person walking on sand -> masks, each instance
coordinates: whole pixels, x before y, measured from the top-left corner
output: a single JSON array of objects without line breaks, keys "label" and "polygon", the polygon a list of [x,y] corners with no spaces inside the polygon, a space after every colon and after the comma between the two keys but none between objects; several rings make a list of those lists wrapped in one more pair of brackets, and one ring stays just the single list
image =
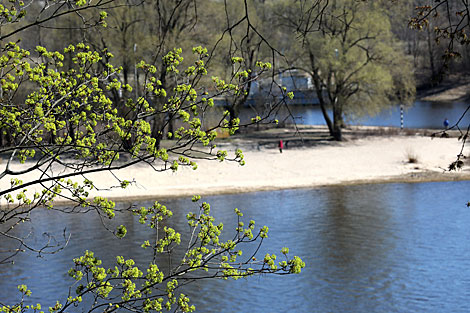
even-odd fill
[{"label": "person walking on sand", "polygon": [[284,140],[280,139],[278,145],[280,153],[284,152],[283,151],[284,143],[283,145],[283,141]]}]

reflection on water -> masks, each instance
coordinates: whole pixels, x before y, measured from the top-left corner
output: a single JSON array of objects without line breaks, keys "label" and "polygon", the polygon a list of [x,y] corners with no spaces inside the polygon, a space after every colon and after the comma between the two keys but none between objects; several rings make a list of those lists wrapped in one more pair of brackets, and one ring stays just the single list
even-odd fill
[{"label": "reflection on water", "polygon": [[[418,101],[404,111],[404,128],[431,128],[438,129],[443,128],[443,122],[446,117],[452,126],[457,122],[468,107],[467,103],[431,102],[420,102]],[[276,117],[281,121],[287,118],[288,122],[292,122],[292,118],[288,118],[290,111],[298,124],[313,125],[324,125],[325,123],[319,106],[292,106],[288,111],[284,108],[279,110]],[[347,123],[351,125],[380,126],[400,127],[400,106],[394,106],[373,117],[366,117],[350,120],[347,119]],[[245,108],[241,114],[242,123],[248,121],[253,117],[264,112],[258,112],[252,108]],[[470,124],[470,116],[466,115],[461,121],[460,126],[465,127]]]},{"label": "reflection on water", "polygon": [[[281,247],[288,246],[293,254],[301,256],[307,265],[301,275],[277,277],[266,276],[236,281],[201,281],[185,290],[201,312],[470,312],[470,212],[466,207],[470,182],[366,185],[339,187],[332,187],[310,190],[291,190],[208,197],[214,216],[226,224],[223,230],[233,229],[236,221],[232,210],[236,207],[242,209],[247,219],[253,219],[270,227],[269,239],[258,256],[262,257],[267,251],[279,253]],[[72,258],[81,254],[86,249],[93,250],[110,265],[114,255],[132,256],[141,263],[150,256],[138,246],[147,234],[131,216],[122,216],[115,222],[128,224],[128,237],[124,240],[116,240],[102,231],[101,224],[95,216],[82,216],[78,215],[60,216],[53,212],[43,212],[35,216],[34,233],[40,240],[43,232],[58,233],[66,226],[72,237],[71,245],[58,254],[41,258],[27,254],[18,259],[14,267],[0,266],[0,303],[16,296],[15,284],[26,283],[33,291],[33,302],[53,303],[72,282],[66,275]],[[189,199],[176,199],[165,202],[175,213],[172,226],[183,232],[187,229],[185,215],[187,211],[195,208]],[[53,269],[58,275],[49,275]]]}]

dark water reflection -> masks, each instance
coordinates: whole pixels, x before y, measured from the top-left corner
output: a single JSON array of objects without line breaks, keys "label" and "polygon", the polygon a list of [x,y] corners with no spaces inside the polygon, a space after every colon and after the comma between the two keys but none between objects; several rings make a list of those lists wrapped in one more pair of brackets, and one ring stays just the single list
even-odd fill
[{"label": "dark water reflection", "polygon": [[[301,256],[308,265],[301,275],[278,277],[265,276],[235,281],[201,281],[187,290],[200,312],[470,312],[470,211],[465,205],[470,198],[467,192],[470,182],[368,185],[325,188],[310,190],[291,190],[208,197],[215,219],[225,221],[227,231],[236,224],[232,209],[237,207],[243,210],[246,218],[267,224],[270,228],[269,238],[259,256],[269,251],[278,253],[282,247],[288,246],[293,254]],[[59,233],[65,224],[72,235],[72,244],[59,254],[42,258],[26,254],[19,258],[14,267],[0,266],[0,303],[10,299],[17,293],[11,290],[19,283],[26,283],[33,291],[33,300],[51,303],[66,290],[71,281],[65,273],[71,265],[71,259],[87,249],[93,250],[108,263],[113,262],[112,255],[128,255],[141,262],[150,257],[142,249],[133,247],[147,234],[131,216],[120,217],[117,223],[127,223],[129,232],[127,239],[111,243],[111,236],[103,232],[100,222],[93,216],[63,216],[44,212],[35,216],[34,234],[40,239],[44,231]],[[189,199],[177,199],[165,202],[175,212],[174,227],[181,231],[186,230],[185,217],[186,211],[195,209]],[[53,270],[58,275],[50,275]]]}]

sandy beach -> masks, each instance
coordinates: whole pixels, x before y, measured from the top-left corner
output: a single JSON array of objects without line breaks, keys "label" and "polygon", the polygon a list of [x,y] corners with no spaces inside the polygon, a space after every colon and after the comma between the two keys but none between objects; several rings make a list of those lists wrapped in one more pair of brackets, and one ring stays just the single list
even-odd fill
[{"label": "sandy beach", "polygon": [[[199,160],[197,170],[182,166],[177,172],[157,172],[147,165],[137,165],[111,173],[105,172],[88,176],[100,190],[95,190],[90,196],[104,196],[117,200],[142,198],[149,199],[158,199],[183,196],[246,192],[294,188],[312,188],[322,186],[345,184],[398,182],[412,182],[462,180],[470,179],[470,172],[465,166],[462,170],[450,172],[446,171],[450,163],[454,161],[461,148],[461,142],[454,138],[431,138],[427,136],[381,135],[383,136],[370,136],[360,139],[352,139],[342,142],[328,142],[316,145],[289,147],[280,153],[275,145],[254,148],[242,140],[221,145],[221,149],[226,149],[231,156],[237,148],[242,148],[245,156],[246,165],[242,166],[233,162],[223,162],[204,160]],[[108,187],[118,183],[115,177],[135,182],[124,190]],[[0,190],[9,187],[10,178],[0,180]],[[35,177],[35,173],[20,177],[25,182]],[[410,158],[416,159],[414,163],[410,163]]]},{"label": "sandy beach", "polygon": [[[243,192],[292,188],[308,188],[331,185],[376,182],[408,182],[470,179],[470,172],[465,169],[455,172],[446,171],[449,164],[454,161],[461,148],[461,143],[454,138],[407,137],[394,136],[389,138],[377,137],[303,148],[285,149],[282,154],[276,149],[244,150],[246,165],[242,166],[229,162],[199,161],[197,170],[183,168],[175,173],[170,172],[156,173],[139,166],[126,170],[116,175],[136,180],[137,184],[124,191],[111,192],[112,197],[155,197],[160,198],[180,196]],[[417,163],[408,163],[410,156],[417,159]],[[236,149],[228,146],[229,153]]]}]

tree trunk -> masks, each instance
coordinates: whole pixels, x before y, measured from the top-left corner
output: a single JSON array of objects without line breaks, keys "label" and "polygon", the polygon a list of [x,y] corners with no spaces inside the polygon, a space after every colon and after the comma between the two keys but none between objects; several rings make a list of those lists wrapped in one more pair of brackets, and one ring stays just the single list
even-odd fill
[{"label": "tree trunk", "polygon": [[164,119],[163,119],[161,114],[158,114],[154,116],[152,128],[151,133],[151,137],[156,139],[155,149],[159,149],[160,147],[160,143],[163,137],[163,130],[162,128],[164,124]]},{"label": "tree trunk", "polygon": [[[323,96],[323,87],[319,73],[319,69],[316,66],[315,57],[312,52],[309,52],[310,65],[312,70],[310,74],[314,83],[315,90],[319,101],[321,110],[324,118],[329,130],[330,135],[336,140],[341,140],[341,130],[339,127],[339,133],[334,124],[331,120],[326,109],[326,104],[325,100]],[[333,122],[336,120],[334,115],[335,111],[333,110]],[[333,109],[335,109],[335,104],[331,102]]]},{"label": "tree trunk", "polygon": [[329,115],[326,109],[326,105],[322,95],[319,96],[317,92],[317,97],[319,98],[320,106],[322,113],[326,123],[329,130],[330,135],[333,136],[333,124]]},{"label": "tree trunk", "polygon": [[312,79],[314,83],[315,89],[320,105],[321,111],[325,120],[326,123],[329,130],[330,135],[334,137],[334,129],[333,124],[330,117],[329,116],[326,108],[326,104],[325,100],[323,96],[322,89],[319,76],[316,72],[312,72],[314,73],[311,73]]},{"label": "tree trunk", "polygon": [[[233,127],[234,125],[234,120],[239,117],[240,111],[240,106],[243,102],[243,100],[237,99],[235,99],[233,103],[231,105],[229,104],[225,107],[226,109],[229,113],[229,123],[230,127]],[[228,100],[225,101],[228,102]]]},{"label": "tree trunk", "polygon": [[429,59],[431,72],[431,79],[432,85],[433,85],[437,84],[439,80],[438,76],[439,76],[436,70],[436,67],[434,61],[434,57],[433,45],[431,37],[431,33],[428,26],[427,28],[426,26],[427,32],[427,42],[429,55]]},{"label": "tree trunk", "polygon": [[68,124],[68,128],[69,136],[70,136],[72,140],[72,144],[75,144],[76,140],[76,137],[74,125],[73,126],[72,122],[69,122]]},{"label": "tree trunk", "polygon": [[[159,113],[163,107],[163,101],[167,100],[163,98],[156,98],[155,101],[155,109],[157,112],[153,118],[153,123],[151,133],[151,137],[156,139],[156,144],[155,146],[158,150],[160,146],[160,142],[163,137],[164,128],[165,124],[165,113]],[[166,68],[162,60],[162,67],[160,75],[161,87],[162,88],[168,91],[166,76]],[[174,118],[174,116],[169,116],[169,118]]]},{"label": "tree trunk", "polygon": [[[244,93],[242,95],[236,96],[232,105],[227,105],[226,109],[230,112],[230,120],[229,122],[231,127],[234,125],[233,120],[239,117],[241,106],[243,106],[246,102],[250,93],[252,84],[253,75],[251,71],[250,71],[247,78],[244,80],[244,84],[243,89]],[[254,56],[255,50],[251,50],[249,53],[248,59],[245,65],[247,69],[252,69],[254,62]],[[249,44],[249,39],[247,44]]]},{"label": "tree trunk", "polygon": [[336,101],[333,105],[333,131],[332,135],[335,140],[338,141],[342,141],[342,128],[343,124],[342,111],[342,105]]}]

